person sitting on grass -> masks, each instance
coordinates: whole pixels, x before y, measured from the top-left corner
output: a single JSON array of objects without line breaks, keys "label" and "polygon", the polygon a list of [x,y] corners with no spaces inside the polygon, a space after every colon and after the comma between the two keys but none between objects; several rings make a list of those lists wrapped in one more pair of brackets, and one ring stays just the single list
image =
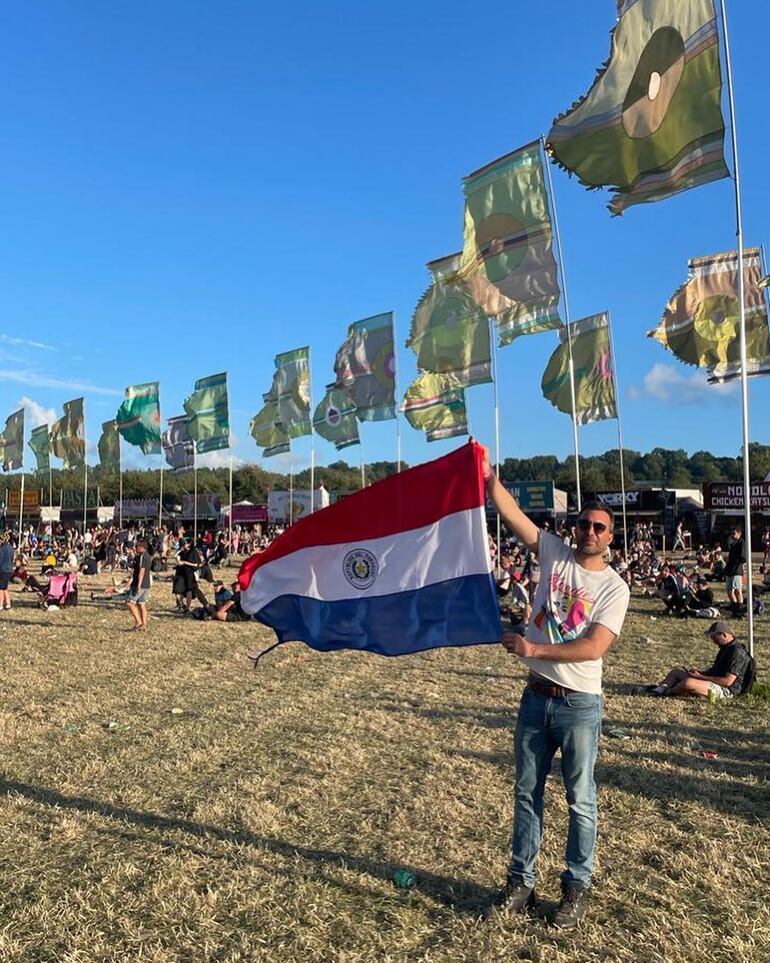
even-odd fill
[{"label": "person sitting on grass", "polygon": [[713,664],[707,669],[676,667],[657,685],[648,686],[646,690],[657,696],[692,696],[704,698],[712,696],[718,699],[730,698],[747,692],[753,681],[754,669],[753,660],[743,645],[738,642],[729,623],[720,620],[712,623],[705,633],[720,648]]}]

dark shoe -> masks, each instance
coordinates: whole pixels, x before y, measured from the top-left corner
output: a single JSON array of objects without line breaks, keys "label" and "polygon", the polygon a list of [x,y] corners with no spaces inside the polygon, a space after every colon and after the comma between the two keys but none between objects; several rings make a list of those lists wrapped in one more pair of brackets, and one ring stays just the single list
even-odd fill
[{"label": "dark shoe", "polygon": [[530,887],[518,878],[509,876],[505,886],[497,895],[492,904],[483,911],[483,919],[488,920],[493,919],[499,916],[524,912],[535,904],[536,898],[534,887]]},{"label": "dark shoe", "polygon": [[566,930],[577,928],[585,915],[589,899],[589,889],[578,883],[572,882],[563,886],[563,894],[561,902],[552,919],[552,923],[555,927]]}]

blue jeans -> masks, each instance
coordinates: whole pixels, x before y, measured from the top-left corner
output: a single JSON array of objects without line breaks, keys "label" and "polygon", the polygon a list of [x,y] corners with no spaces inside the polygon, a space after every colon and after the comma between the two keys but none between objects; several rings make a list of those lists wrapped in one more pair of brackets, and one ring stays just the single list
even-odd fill
[{"label": "blue jeans", "polygon": [[577,692],[560,698],[551,698],[526,687],[520,706],[515,735],[516,781],[512,857],[509,874],[530,886],[535,885],[535,865],[542,838],[545,783],[557,749],[561,749],[561,769],[569,811],[569,824],[566,852],[567,869],[562,875],[562,883],[576,882],[590,887],[597,831],[597,806],[594,773],[602,715],[602,695]]}]

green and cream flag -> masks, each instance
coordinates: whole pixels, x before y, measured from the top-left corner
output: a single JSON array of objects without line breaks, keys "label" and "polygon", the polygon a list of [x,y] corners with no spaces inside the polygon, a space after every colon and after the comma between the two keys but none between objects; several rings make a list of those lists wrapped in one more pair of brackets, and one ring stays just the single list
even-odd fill
[{"label": "green and cream flag", "polygon": [[84,399],[82,397],[63,404],[63,416],[52,425],[49,437],[50,453],[63,461],[65,469],[84,467],[85,460]]},{"label": "green and cream flag", "polygon": [[[496,319],[501,347],[510,344],[516,337],[561,327],[557,309],[560,295],[557,279],[557,267],[552,248],[552,228],[539,140],[505,156],[466,177],[463,182],[466,203],[464,223],[464,245],[457,269],[457,279],[486,315]],[[451,282],[455,280],[447,271],[452,267],[449,259],[443,259],[444,264],[433,262],[429,266],[435,277],[437,272]]]},{"label": "green and cream flag", "polygon": [[0,436],[0,454],[3,470],[7,472],[21,468],[23,464],[24,424],[24,409],[19,409],[7,418],[4,429]]},{"label": "green and cream flag", "polygon": [[414,428],[424,431],[428,442],[440,440],[468,433],[467,416],[464,389],[453,385],[446,376],[425,371],[417,377],[409,387],[405,395],[402,407],[405,417]]},{"label": "green and cream flag", "polygon": [[433,282],[420,299],[414,312],[409,337],[406,343],[416,354],[417,365],[420,370],[444,375],[459,387],[491,382],[491,360],[489,320],[477,303],[459,283],[452,283],[446,279],[447,267],[456,277],[456,268],[459,264],[459,254],[432,263],[437,266]]},{"label": "green and cream flag", "polygon": [[[658,327],[647,333],[684,362],[708,369],[709,381],[719,382],[738,377],[741,373],[739,327],[738,252],[725,252],[689,260],[689,280],[676,292],[668,304]],[[767,310],[763,293],[759,286],[761,275],[760,249],[750,248],[744,251],[744,291],[747,349],[747,375],[770,374],[770,339]]]},{"label": "green and cream flag", "polygon": [[766,289],[770,287],[770,275],[768,275],[759,280],[758,287],[761,289]]},{"label": "green and cream flag", "polygon": [[316,433],[326,440],[334,444],[337,450],[360,443],[356,410],[355,406],[347,393],[335,384],[328,385],[325,396],[316,408],[313,417],[313,426]]},{"label": "green and cream flag", "polygon": [[189,421],[188,428],[190,437],[195,442],[197,454],[229,448],[229,422],[227,376],[226,372],[196,380],[194,391],[184,402],[183,406]]},{"label": "green and cream flag", "polygon": [[117,427],[121,435],[127,442],[140,448],[144,454],[157,454],[161,452],[159,381],[145,384],[129,386],[125,389],[125,399],[118,409],[116,416]]},{"label": "green and cream flag", "polygon": [[119,471],[121,465],[119,422],[115,419],[102,423],[102,433],[98,442],[98,449],[101,467],[109,471]]},{"label": "green and cream flag", "polygon": [[291,438],[284,427],[278,420],[278,411],[277,402],[269,401],[251,420],[249,430],[257,445],[263,449],[263,457],[269,457],[290,451]]},{"label": "green and cream flag", "polygon": [[348,336],[336,353],[334,367],[337,385],[347,393],[356,408],[356,415],[360,421],[381,421],[395,418],[395,359],[392,311],[352,323],[348,329]]},{"label": "green and cream flag", "polygon": [[546,144],[555,161],[589,188],[610,187],[615,195],[608,208],[617,216],[631,205],[659,200],[729,175],[724,158],[725,127],[721,109],[722,83],[716,13],[713,0],[618,0],[618,24],[613,32],[611,56],[587,94],[563,115],[555,119]]},{"label": "green and cream flag", "polygon": [[[574,322],[571,326],[575,389],[575,417],[578,425],[617,417],[616,398],[608,316],[605,312]],[[563,413],[572,416],[572,401],[570,379],[569,331],[565,327],[560,333],[560,344],[550,358],[542,379],[543,396]]]},{"label": "green and cream flag", "polygon": [[31,431],[30,438],[28,443],[36,458],[36,472],[47,472],[50,468],[49,429],[48,425],[42,425],[35,428]]},{"label": "green and cream flag", "polygon": [[309,347],[303,347],[276,355],[274,363],[276,367],[271,388],[264,398],[267,404],[276,403],[276,420],[291,439],[311,434],[312,430],[310,415],[310,382]]}]

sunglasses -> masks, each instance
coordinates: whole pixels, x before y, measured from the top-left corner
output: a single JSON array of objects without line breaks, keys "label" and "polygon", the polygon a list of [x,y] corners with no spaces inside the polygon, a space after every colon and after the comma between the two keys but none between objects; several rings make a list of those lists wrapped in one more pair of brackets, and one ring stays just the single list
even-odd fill
[{"label": "sunglasses", "polygon": [[586,533],[593,529],[594,534],[599,535],[603,534],[608,529],[608,525],[606,523],[593,521],[586,519],[578,519],[577,526],[580,531]]}]

